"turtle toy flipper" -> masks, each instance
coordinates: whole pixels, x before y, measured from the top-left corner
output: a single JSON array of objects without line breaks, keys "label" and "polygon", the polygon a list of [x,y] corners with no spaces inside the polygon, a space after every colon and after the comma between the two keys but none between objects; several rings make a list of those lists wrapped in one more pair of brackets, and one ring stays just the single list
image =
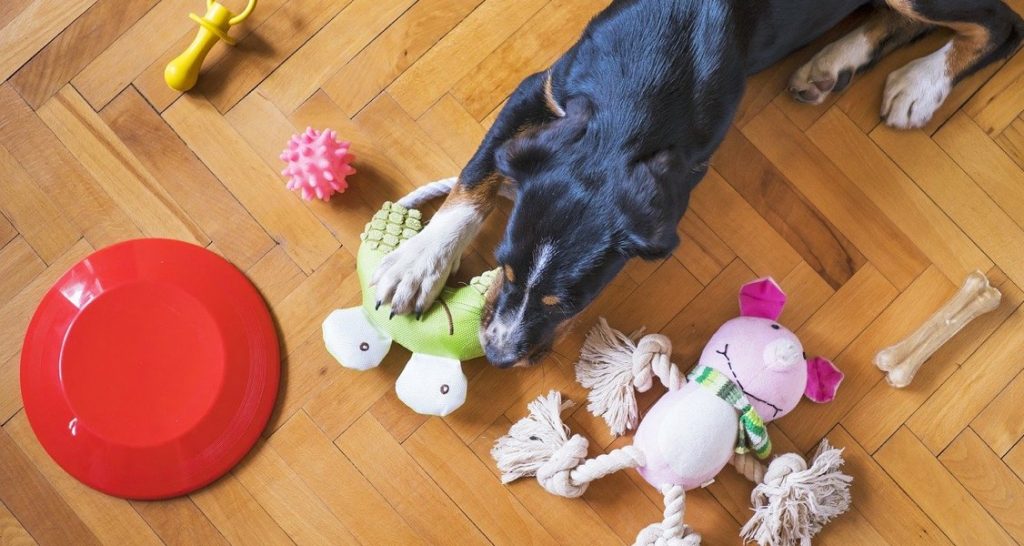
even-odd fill
[{"label": "turtle toy flipper", "polygon": [[401,401],[419,414],[445,416],[461,406],[465,401],[468,385],[468,381],[462,370],[461,362],[454,359],[417,353],[413,353],[396,382],[396,393]]},{"label": "turtle toy flipper", "polygon": [[361,306],[347,309],[333,311],[325,320],[322,327],[324,340],[328,352],[345,367],[360,370],[367,370],[378,366],[390,350],[392,339],[380,330],[369,320]]},{"label": "turtle toy flipper", "polygon": [[467,380],[461,369],[461,362],[484,356],[479,334],[485,295],[497,277],[497,270],[489,271],[475,278],[467,285],[456,288],[446,287],[436,301],[419,317],[407,315],[392,316],[388,307],[376,307],[370,282],[373,273],[385,256],[422,229],[421,214],[417,209],[386,202],[366,226],[357,256],[357,270],[363,295],[362,307],[333,311],[323,323],[324,341],[330,354],[345,367],[364,370],[377,366],[388,352],[392,340],[413,353],[396,384],[397,394],[404,403],[418,413],[443,416],[460,407],[466,398]]}]

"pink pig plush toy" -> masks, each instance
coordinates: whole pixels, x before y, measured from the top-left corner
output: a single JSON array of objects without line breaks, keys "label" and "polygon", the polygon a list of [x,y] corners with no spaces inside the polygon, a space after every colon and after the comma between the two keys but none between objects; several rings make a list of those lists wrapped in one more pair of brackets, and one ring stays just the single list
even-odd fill
[{"label": "pink pig plush toy", "polygon": [[576,367],[578,381],[590,390],[588,410],[604,418],[616,436],[636,427],[639,416],[634,390],[647,391],[656,376],[668,390],[640,421],[632,444],[588,460],[586,439],[579,435],[570,435],[559,414],[572,405],[555,392],[530,403],[530,415],[512,426],[509,434],[499,439],[492,450],[505,483],[526,476],[535,476],[546,491],[566,497],[580,497],[591,481],[616,471],[633,467],[665,496],[665,519],[640,531],[635,544],[645,546],[688,546],[700,544],[700,536],[683,523],[684,491],[707,485],[729,463],[757,485],[752,494],[753,516],[741,531],[743,538],[764,546],[807,545],[824,524],[848,510],[850,477],[841,472],[842,452],[823,441],[810,465],[798,454],[785,454],[772,460],[766,469],[760,461],[769,459],[772,447],[765,425],[788,414],[804,396],[820,404],[832,400],[844,375],[826,358],[807,359],[797,335],[778,323],[786,296],[772,278],[765,278],[744,285],[739,294],[741,315],[723,324],[706,345],[697,365],[686,376],[670,361],[671,343],[664,335],[626,336],[610,328],[603,319],[589,334]]}]

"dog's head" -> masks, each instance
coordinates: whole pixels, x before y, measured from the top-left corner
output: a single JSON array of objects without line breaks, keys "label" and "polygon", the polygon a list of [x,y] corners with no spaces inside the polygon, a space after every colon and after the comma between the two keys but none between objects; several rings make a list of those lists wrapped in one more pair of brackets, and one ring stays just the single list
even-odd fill
[{"label": "dog's head", "polygon": [[501,147],[496,156],[499,171],[517,184],[517,200],[496,256],[503,274],[490,293],[480,336],[489,361],[499,367],[534,364],[550,349],[561,326],[581,312],[616,275],[630,257],[653,259],[667,256],[680,242],[675,227],[686,206],[690,181],[676,180],[677,156],[672,150],[652,150],[633,159],[604,150],[622,149],[620,143],[602,142],[609,134],[592,126],[599,121],[584,98],[568,102],[565,117],[526,131]]}]

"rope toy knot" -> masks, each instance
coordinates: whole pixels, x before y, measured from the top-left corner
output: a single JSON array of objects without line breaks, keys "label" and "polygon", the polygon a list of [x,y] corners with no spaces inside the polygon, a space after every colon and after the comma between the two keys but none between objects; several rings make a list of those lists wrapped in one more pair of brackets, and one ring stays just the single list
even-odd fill
[{"label": "rope toy knot", "polygon": [[636,427],[639,419],[639,412],[634,389],[642,392],[652,388],[655,376],[670,390],[680,389],[685,383],[687,378],[671,361],[672,344],[668,338],[659,334],[642,335],[642,330],[629,336],[612,329],[603,317],[588,334],[575,367],[578,383],[591,390],[588,395],[588,411],[605,419],[613,435],[619,436]]},{"label": "rope toy knot", "polygon": [[633,384],[640,393],[649,390],[653,385],[653,380],[655,376],[670,390],[678,390],[685,382],[685,377],[676,366],[671,363],[672,343],[666,336],[659,334],[649,334],[640,338],[633,353],[632,361]]},{"label": "rope toy knot", "polygon": [[583,495],[587,488],[588,482],[577,483],[572,476],[572,471],[579,467],[587,457],[588,441],[583,437],[576,434],[554,452],[549,460],[540,466],[536,475],[538,481],[542,487],[550,493],[569,498],[575,498]]},{"label": "rope toy knot", "polygon": [[807,463],[802,457],[794,453],[786,453],[774,459],[765,471],[762,481],[763,485],[777,487],[781,485],[787,476],[807,470]]}]

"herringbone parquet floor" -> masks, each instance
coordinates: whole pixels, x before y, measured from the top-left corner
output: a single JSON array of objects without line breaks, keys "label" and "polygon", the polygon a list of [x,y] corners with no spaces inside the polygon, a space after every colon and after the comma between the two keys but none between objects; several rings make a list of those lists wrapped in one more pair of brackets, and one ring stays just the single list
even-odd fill
[{"label": "herringbone parquet floor", "polygon": [[[937,34],[891,56],[820,108],[797,105],[782,92],[789,73],[815,50],[805,49],[751,81],[739,117],[679,228],[685,243],[661,263],[633,263],[588,311],[542,367],[502,372],[477,361],[469,365],[471,400],[449,419],[413,415],[393,396],[392,383],[408,355],[396,349],[380,370],[360,374],[339,368],[321,346],[319,323],[329,310],[358,300],[353,255],[363,223],[382,201],[460,170],[515,83],[561,53],[606,0],[264,0],[236,34],[239,46],[215,48],[197,88],[184,97],[164,86],[161,69],[195,34],[187,13],[204,8],[199,0],[3,0],[0,4],[0,422],[0,542],[6,544],[279,544],[285,543],[616,544],[631,541],[640,527],[660,518],[660,497],[634,474],[625,473],[597,482],[581,500],[554,499],[529,480],[501,487],[487,449],[535,396],[554,387],[581,401],[570,371],[582,335],[600,314],[627,331],[643,325],[674,338],[677,363],[692,361],[709,333],[736,312],[736,287],[755,276],[774,275],[792,296],[784,317],[814,353],[832,357],[848,376],[834,404],[805,404],[772,428],[776,444],[806,451],[823,437],[846,449],[856,507],[822,534],[819,544],[956,544],[973,546],[1024,543],[1024,288],[1024,51],[960,84],[935,120],[924,130],[898,133],[879,125],[878,111],[885,74],[942,43]],[[239,466],[209,488],[165,503],[128,502],[98,494],[63,473],[44,453],[27,424],[18,387],[19,350],[26,325],[42,293],[67,267],[93,249],[138,236],[172,237],[205,245],[244,269],[272,306],[286,354],[281,398],[265,438]],[[987,272],[1006,294],[1000,308],[972,325],[935,356],[906,391],[891,390],[870,362],[874,353],[912,330],[976,268]],[[284,189],[276,156],[290,134],[309,125],[334,128],[353,143],[359,171],[349,192],[327,204],[302,202]],[[713,486],[690,495],[687,517],[709,544],[738,544],[737,530],[747,516],[749,486],[728,469]],[[463,264],[463,271],[482,271],[502,228],[499,212]],[[583,410],[568,419],[599,448],[621,444]]]}]

